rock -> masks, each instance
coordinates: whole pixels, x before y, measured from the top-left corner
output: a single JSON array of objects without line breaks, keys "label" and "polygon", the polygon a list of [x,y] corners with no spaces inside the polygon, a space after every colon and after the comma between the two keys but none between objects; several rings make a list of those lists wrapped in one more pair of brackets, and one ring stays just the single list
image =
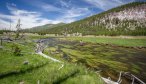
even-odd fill
[{"label": "rock", "polygon": [[141,45],[140,47],[137,48],[142,49]]},{"label": "rock", "polygon": [[3,49],[3,46],[0,46],[0,49]]},{"label": "rock", "polygon": [[29,61],[24,61],[23,63],[24,65],[28,65],[29,63]]},{"label": "rock", "polygon": [[24,81],[20,81],[22,82],[19,82],[19,84],[24,84]]},{"label": "rock", "polygon": [[59,54],[59,52],[57,51],[55,51],[55,54]]},{"label": "rock", "polygon": [[38,79],[37,84],[40,84],[40,80],[39,81]]},{"label": "rock", "polygon": [[140,49],[137,47],[132,47],[135,49]]}]

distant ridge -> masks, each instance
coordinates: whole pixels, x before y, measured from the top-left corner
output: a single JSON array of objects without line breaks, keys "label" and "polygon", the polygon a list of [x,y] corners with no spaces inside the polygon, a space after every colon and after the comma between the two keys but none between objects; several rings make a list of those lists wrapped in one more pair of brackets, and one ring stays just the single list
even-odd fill
[{"label": "distant ridge", "polygon": [[53,28],[56,27],[61,26],[66,24],[64,23],[59,23],[57,24],[46,24],[41,26],[37,26],[29,29],[24,29],[23,32],[35,33],[46,34],[44,33],[48,32],[48,30]]}]

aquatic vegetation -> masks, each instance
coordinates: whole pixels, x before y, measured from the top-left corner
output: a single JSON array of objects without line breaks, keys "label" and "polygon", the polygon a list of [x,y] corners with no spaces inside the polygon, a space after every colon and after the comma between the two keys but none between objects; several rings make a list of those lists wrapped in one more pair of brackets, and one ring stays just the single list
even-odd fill
[{"label": "aquatic vegetation", "polygon": [[[102,44],[100,44],[93,42],[84,41],[85,45],[84,46],[80,46],[79,44],[79,40],[74,40],[76,41],[69,40],[73,38],[73,40],[76,39],[82,39],[86,40],[88,39],[78,37],[69,37],[71,38],[66,38],[66,40],[63,39],[65,38],[60,38],[64,42],[60,42],[56,41],[57,43],[57,45],[62,45],[61,52],[60,52],[56,54],[52,54],[53,57],[62,59],[63,60],[75,63],[82,64],[88,68],[94,69],[96,71],[101,71],[101,73],[102,75],[107,77],[110,76],[113,78],[116,78],[117,74],[121,71],[127,71],[137,75],[140,78],[144,80],[146,75],[138,73],[140,72],[144,72],[145,71],[145,67],[144,69],[146,62],[143,60],[146,59],[146,50],[144,49],[128,48],[120,46],[114,46]],[[64,59],[62,56],[63,53],[65,53],[69,59],[69,60]],[[129,40],[126,41],[129,43],[130,46],[130,42],[134,40],[129,39]],[[52,48],[56,48],[54,47],[48,47],[47,49]],[[104,38],[104,39],[109,40],[109,39]],[[141,62],[140,64],[137,62]],[[144,67],[139,67],[142,66]],[[91,38],[87,38],[89,39]],[[132,46],[134,46],[133,44]],[[49,55],[49,52],[48,53]]]}]

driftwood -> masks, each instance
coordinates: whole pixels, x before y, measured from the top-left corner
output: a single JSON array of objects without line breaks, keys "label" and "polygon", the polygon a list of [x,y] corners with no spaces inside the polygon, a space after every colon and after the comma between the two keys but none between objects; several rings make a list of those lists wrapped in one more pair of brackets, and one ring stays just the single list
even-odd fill
[{"label": "driftwood", "polygon": [[0,40],[12,41],[14,40],[10,38],[3,38]]},{"label": "driftwood", "polygon": [[132,81],[132,84],[138,83],[141,84],[146,84],[146,83],[145,83],[140,79],[134,75],[128,72],[124,72],[123,75],[124,77]]},{"label": "driftwood", "polygon": [[131,84],[146,84],[146,83],[145,83],[140,79],[134,75],[128,72],[120,72],[118,80],[116,82],[111,80],[111,78],[109,77],[107,78],[101,77],[104,81],[106,84],[121,84],[122,80],[123,77],[131,81]]}]

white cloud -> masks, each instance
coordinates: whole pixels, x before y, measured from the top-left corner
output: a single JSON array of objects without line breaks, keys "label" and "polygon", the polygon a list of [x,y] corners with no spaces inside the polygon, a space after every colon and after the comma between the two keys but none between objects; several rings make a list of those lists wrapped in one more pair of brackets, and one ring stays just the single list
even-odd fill
[{"label": "white cloud", "polygon": [[63,1],[65,0],[60,0],[60,1],[59,5],[60,3],[62,7],[64,7],[69,8],[71,5],[71,0],[68,0],[68,2]]},{"label": "white cloud", "polygon": [[55,11],[60,11],[61,13],[61,8],[59,8],[55,6],[53,5],[55,4],[49,4],[39,0],[34,0],[36,1],[30,1],[29,3],[25,1],[27,3],[35,7],[42,9],[44,11],[50,12]]},{"label": "white cloud", "polygon": [[55,18],[57,19],[51,20],[47,18],[43,18],[41,13],[40,12],[36,12],[32,11],[22,10],[18,9],[16,5],[15,4],[11,4],[7,3],[7,7],[11,15],[1,14],[0,12],[0,24],[1,28],[9,28],[10,26],[10,18],[12,21],[11,20],[12,25],[12,29],[16,29],[15,27],[17,23],[17,21],[20,17],[21,21],[21,25],[22,24],[21,28],[30,28],[35,26],[39,26],[47,24],[51,24],[52,23],[54,24],[62,22],[67,23],[69,23],[75,21],[81,17],[84,16],[90,15],[91,13],[91,12],[88,8],[84,8],[73,6],[71,3],[71,1],[66,2],[62,0],[59,3],[61,4],[63,8],[59,8],[53,5],[48,4],[43,2],[38,2],[41,4],[36,4],[36,7],[38,7],[38,5],[44,10],[48,12],[48,13],[54,11],[62,13],[62,15],[57,17]]},{"label": "white cloud", "polygon": [[48,11],[60,11],[61,9],[56,7],[52,5],[43,3],[41,7],[43,10]]},{"label": "white cloud", "polygon": [[[42,1],[35,1],[35,5],[34,3],[30,3],[31,5],[42,8],[43,10],[48,12],[48,13],[53,11],[63,14],[62,16],[58,17],[57,16],[55,20],[67,23],[73,22],[74,21],[78,19],[75,19],[81,16],[88,15],[92,14],[91,13],[90,9],[89,11],[88,8],[89,7],[80,8],[82,7],[77,7],[70,1],[72,0],[58,0],[56,3],[52,4],[46,3]],[[60,6],[62,7],[57,7],[57,5]]]},{"label": "white cloud", "polygon": [[64,16],[64,17],[69,18],[73,18],[85,15],[88,13],[89,13],[91,12],[87,9],[89,8],[73,8],[71,9],[66,11],[66,12]]},{"label": "white cloud", "polygon": [[75,21],[81,17],[83,16],[87,16],[91,14],[92,12],[87,8],[89,7],[78,7],[74,5],[71,1],[72,0],[65,0],[67,1],[63,0],[61,0],[57,3],[61,5],[61,10],[59,11],[57,11],[63,13],[63,15],[57,19],[60,20],[62,22],[69,23]]},{"label": "white cloud", "polygon": [[132,2],[135,0],[130,0],[126,1],[122,0],[83,0],[90,4],[96,6],[98,8],[102,9],[103,10],[107,10],[112,8],[126,3]]},{"label": "white cloud", "polygon": [[9,27],[10,27],[10,23],[1,19],[0,20],[0,29],[3,30],[1,29],[5,29]]},{"label": "white cloud", "polygon": [[60,17],[55,20],[60,20],[58,21],[68,23],[76,21],[78,18],[78,17],[85,16],[91,14],[91,11],[87,8],[71,8],[70,10],[66,10],[63,16]]},{"label": "white cloud", "polygon": [[21,25],[22,24],[21,28],[23,29],[26,28],[30,28],[36,26],[44,25],[49,23],[50,25],[50,23],[53,24],[59,23],[59,21],[55,21],[44,18],[41,17],[41,13],[35,12],[24,10],[20,10],[16,8],[10,7],[12,6],[7,5],[8,8],[11,14],[11,15],[0,14],[0,23],[1,29],[5,28],[9,28],[10,26],[10,19],[11,21],[12,28],[13,30],[16,29],[15,27],[17,23],[17,21],[20,17],[21,21]]},{"label": "white cloud", "polygon": [[[59,1],[54,4],[45,3],[42,1],[35,1],[35,3],[40,3],[38,4],[32,4],[31,2],[31,5],[38,7],[39,7],[45,11],[49,12],[48,13],[53,11],[63,14],[61,16],[57,17],[56,17],[55,21],[60,22],[69,23],[77,20],[78,17],[83,16],[88,14],[89,16],[91,13],[90,9],[89,11],[88,8],[83,8],[74,6],[71,2],[71,0],[66,1],[64,0],[57,0]],[[60,8],[54,5],[62,6]]]}]

